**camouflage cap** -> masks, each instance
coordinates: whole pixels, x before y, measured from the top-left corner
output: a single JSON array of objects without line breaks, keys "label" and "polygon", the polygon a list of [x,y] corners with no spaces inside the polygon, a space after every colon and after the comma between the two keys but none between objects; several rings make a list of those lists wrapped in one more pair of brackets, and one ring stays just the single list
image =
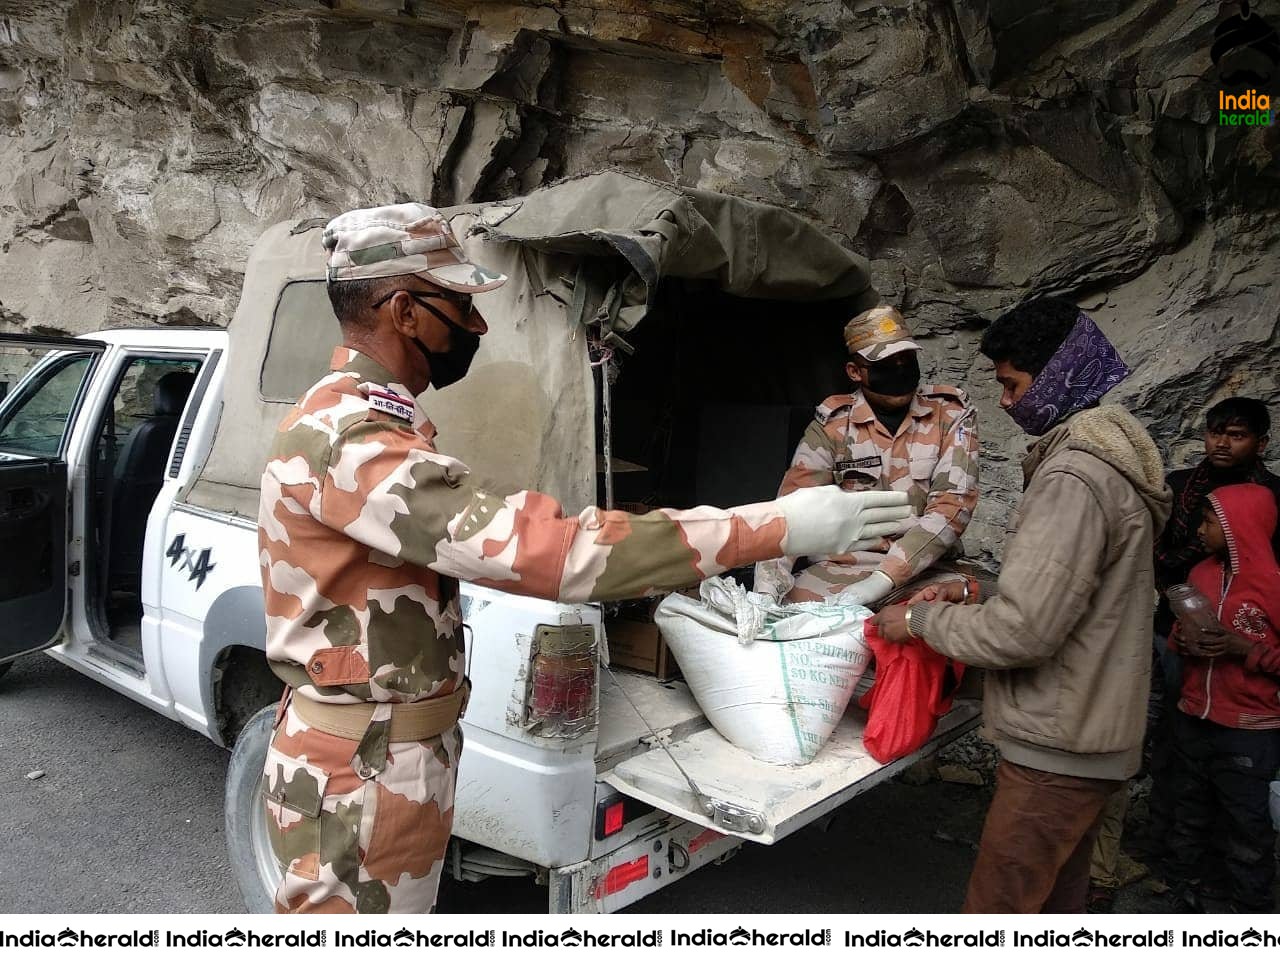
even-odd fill
[{"label": "camouflage cap", "polygon": [[494,289],[506,282],[506,277],[469,261],[439,209],[420,203],[405,203],[389,206],[352,210],[332,219],[324,229],[322,242],[328,253],[328,278],[331,282],[415,274],[445,289],[465,293],[478,293]]},{"label": "camouflage cap", "polygon": [[851,353],[857,353],[870,363],[906,350],[920,350],[919,345],[913,340],[902,316],[895,308],[887,305],[879,305],[857,315],[845,325],[844,334],[846,345]]}]

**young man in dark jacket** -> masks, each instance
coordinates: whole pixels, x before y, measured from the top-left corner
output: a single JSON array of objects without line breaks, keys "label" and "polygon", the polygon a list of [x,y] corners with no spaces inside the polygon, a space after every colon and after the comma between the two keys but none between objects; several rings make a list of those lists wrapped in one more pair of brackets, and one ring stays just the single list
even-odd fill
[{"label": "young man in dark jacket", "polygon": [[1084,912],[1090,854],[1108,798],[1139,769],[1150,671],[1150,618],[1154,593],[1153,546],[1168,514],[1170,500],[1159,452],[1145,429],[1122,408],[1097,402],[1130,372],[1100,330],[1071,302],[1051,297],[1017,307],[997,320],[984,336],[981,351],[993,361],[1003,390],[1001,405],[1034,440],[1023,463],[1025,487],[1003,560],[998,595],[980,607],[958,605],[964,590],[946,585],[926,587],[906,606],[883,611],[874,618],[887,640],[903,642],[914,636],[948,657],[986,669],[983,725],[1002,753],[995,791],[964,905],[966,913]]}]

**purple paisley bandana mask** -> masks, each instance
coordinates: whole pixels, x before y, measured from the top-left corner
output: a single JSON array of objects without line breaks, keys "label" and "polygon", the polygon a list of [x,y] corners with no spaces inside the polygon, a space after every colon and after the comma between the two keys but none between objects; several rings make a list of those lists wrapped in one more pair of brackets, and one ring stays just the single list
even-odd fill
[{"label": "purple paisley bandana mask", "polygon": [[1029,435],[1040,436],[1069,415],[1097,403],[1099,399],[1129,375],[1130,370],[1104,335],[1087,315],[1080,312],[1074,327],[1020,400],[1008,409],[1008,414]]}]

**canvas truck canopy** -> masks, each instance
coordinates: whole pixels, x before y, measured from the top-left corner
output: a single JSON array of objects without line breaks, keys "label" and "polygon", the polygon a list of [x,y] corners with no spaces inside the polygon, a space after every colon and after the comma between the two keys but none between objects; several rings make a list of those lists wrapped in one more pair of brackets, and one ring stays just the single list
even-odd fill
[{"label": "canvas truck canopy", "polygon": [[[588,335],[619,341],[652,311],[663,279],[703,280],[736,297],[802,301],[843,300],[850,314],[877,302],[864,259],[843,248],[820,228],[781,208],[706,191],[684,189],[620,172],[605,172],[563,181],[522,198],[444,210],[471,260],[509,276],[508,284],[475,299],[490,328],[467,378],[444,391],[429,390],[419,401],[439,431],[439,448],[469,464],[478,481],[498,492],[537,488],[554,496],[572,513],[596,501],[595,388],[588,350]],[[192,504],[256,518],[260,476],[276,428],[296,399],[328,369],[330,354],[341,338],[325,292],[325,255],[321,245],[322,220],[279,223],[265,232],[251,252],[239,305],[229,328],[231,343],[220,426],[208,460],[186,497]]]},{"label": "canvas truck canopy", "polygon": [[578,255],[586,258],[621,257],[631,271],[622,281],[622,299],[615,309],[614,329],[626,331],[640,322],[652,306],[660,280],[671,277],[714,281],[726,294],[747,298],[805,301],[848,299],[856,302],[855,311],[875,305],[877,299],[864,260],[841,246],[820,228],[781,208],[709,191],[679,188],[621,172],[604,172],[566,181],[486,210],[474,229],[491,240],[519,243],[534,250]]}]

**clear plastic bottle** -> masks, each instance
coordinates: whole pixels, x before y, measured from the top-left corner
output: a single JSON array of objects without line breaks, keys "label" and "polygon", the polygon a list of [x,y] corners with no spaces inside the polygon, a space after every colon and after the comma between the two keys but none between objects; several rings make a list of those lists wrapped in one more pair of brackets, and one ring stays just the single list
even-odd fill
[{"label": "clear plastic bottle", "polygon": [[1205,630],[1218,626],[1218,620],[1211,602],[1195,586],[1186,583],[1170,587],[1166,592],[1171,610],[1180,623],[1184,637],[1190,643],[1197,643]]}]

